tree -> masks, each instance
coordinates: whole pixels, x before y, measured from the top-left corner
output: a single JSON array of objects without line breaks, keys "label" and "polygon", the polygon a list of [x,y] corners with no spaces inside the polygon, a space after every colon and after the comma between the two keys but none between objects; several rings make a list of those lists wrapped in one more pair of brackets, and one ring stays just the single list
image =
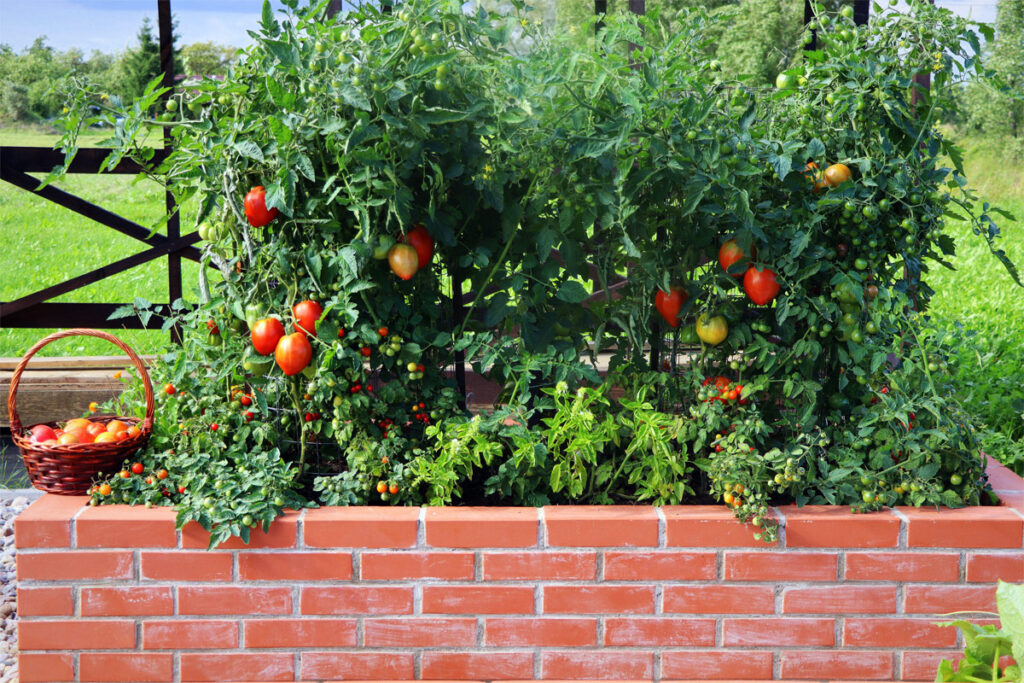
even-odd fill
[{"label": "tree", "polygon": [[149,18],[145,17],[137,35],[138,44],[127,51],[121,61],[121,73],[119,81],[119,89],[124,96],[131,99],[138,97],[144,90],[147,83],[161,73],[159,44],[154,38],[151,22]]},{"label": "tree", "polygon": [[220,45],[209,41],[193,43],[185,46],[180,50],[181,64],[178,70],[188,76],[224,76],[236,53],[236,48],[225,45]]},{"label": "tree", "polygon": [[997,6],[996,35],[990,65],[1003,79],[1007,87],[1005,106],[1005,120],[1013,137],[1021,137],[1024,133],[1024,0],[1000,0]]}]

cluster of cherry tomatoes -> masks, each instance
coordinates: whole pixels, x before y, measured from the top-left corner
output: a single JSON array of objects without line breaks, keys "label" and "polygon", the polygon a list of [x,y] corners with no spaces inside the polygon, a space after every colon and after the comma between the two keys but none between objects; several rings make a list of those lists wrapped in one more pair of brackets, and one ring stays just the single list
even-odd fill
[{"label": "cluster of cherry tomatoes", "polygon": [[706,377],[702,384],[702,388],[698,397],[705,402],[719,401],[725,404],[747,405],[748,399],[742,396],[743,384],[732,382],[729,378],[722,376]]}]

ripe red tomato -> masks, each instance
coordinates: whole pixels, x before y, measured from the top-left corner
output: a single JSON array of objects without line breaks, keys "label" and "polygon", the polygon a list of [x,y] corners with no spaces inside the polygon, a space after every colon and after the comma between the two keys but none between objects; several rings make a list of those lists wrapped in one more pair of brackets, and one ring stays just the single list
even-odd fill
[{"label": "ripe red tomato", "polygon": [[247,219],[252,227],[261,227],[266,225],[276,218],[279,212],[276,208],[267,210],[265,199],[266,192],[262,186],[257,186],[250,190],[246,195],[244,201],[244,211]]},{"label": "ripe red tomato", "polygon": [[285,330],[281,322],[274,318],[264,318],[256,322],[251,331],[251,339],[254,347],[257,352],[262,355],[268,355],[274,352],[280,339],[285,335]]},{"label": "ripe red tomato", "polygon": [[418,268],[424,268],[429,264],[432,258],[434,251],[434,241],[425,227],[421,224],[416,224],[411,231],[402,237],[402,241],[406,242],[416,250],[418,257]]},{"label": "ripe red tomato", "polygon": [[274,353],[276,363],[286,375],[290,376],[299,373],[308,366],[312,358],[312,348],[304,333],[298,332],[282,337],[279,341]]},{"label": "ripe red tomato", "polygon": [[316,325],[323,313],[323,307],[315,301],[307,300],[294,305],[292,311],[296,319],[294,327],[296,331],[314,335],[316,334]]},{"label": "ripe red tomato", "polygon": [[415,248],[405,244],[396,244],[390,250],[388,254],[388,260],[392,270],[397,276],[404,280],[410,280],[419,268],[419,256]]},{"label": "ripe red tomato", "polygon": [[165,469],[160,469],[157,473],[157,478],[162,480],[167,478],[169,475],[168,471]]},{"label": "ripe red tomato", "polygon": [[681,321],[679,315],[682,308],[688,297],[687,292],[681,287],[673,286],[669,292],[665,292],[659,289],[655,295],[655,307],[667,323],[673,328],[677,328]]},{"label": "ripe red tomato", "polygon": [[744,276],[744,288],[749,298],[757,305],[764,305],[770,303],[778,294],[781,288],[777,281],[775,272],[767,268],[760,270],[751,265]]},{"label": "ripe red tomato", "polygon": [[166,383],[163,388],[164,392],[168,395],[172,395],[176,393],[176,388],[172,385],[174,384]]},{"label": "ripe red tomato", "polygon": [[134,474],[142,474],[144,470],[144,466],[141,462],[132,463],[131,470]]},{"label": "ripe red tomato", "polygon": [[739,278],[743,276],[743,271],[735,269],[730,272],[730,267],[744,258],[745,254],[739,246],[736,239],[730,239],[723,243],[720,248],[719,255],[719,261],[723,270],[734,277]]},{"label": "ripe red tomato", "polygon": [[34,443],[41,443],[49,440],[58,438],[53,429],[45,424],[42,424],[32,427],[30,431],[31,435],[30,440]]}]

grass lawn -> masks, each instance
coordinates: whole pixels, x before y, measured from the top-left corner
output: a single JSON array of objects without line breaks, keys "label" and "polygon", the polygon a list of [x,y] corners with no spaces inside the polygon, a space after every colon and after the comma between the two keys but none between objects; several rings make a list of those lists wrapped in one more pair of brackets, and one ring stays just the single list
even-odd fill
[{"label": "grass lawn", "polygon": [[[129,255],[148,249],[147,245],[7,183],[0,183],[0,286],[0,300],[11,300],[84,273]],[[73,175],[58,183],[58,187],[115,212],[145,227],[152,225],[162,215],[164,200],[163,188],[150,181],[135,182],[134,176],[110,175]],[[151,301],[166,302],[168,295],[166,259],[157,259],[96,283],[55,298],[52,302],[129,302],[138,296]],[[89,338],[72,338],[47,346],[39,355],[118,355],[121,350],[101,340]],[[37,340],[53,330],[0,328],[0,357],[19,357]],[[38,128],[0,129],[0,145],[51,146],[58,137]],[[139,353],[156,353],[169,337],[157,331],[124,331],[117,333]],[[187,298],[197,280],[198,264],[185,260],[183,264],[183,283]],[[105,135],[89,135],[87,144],[95,144]]]}]

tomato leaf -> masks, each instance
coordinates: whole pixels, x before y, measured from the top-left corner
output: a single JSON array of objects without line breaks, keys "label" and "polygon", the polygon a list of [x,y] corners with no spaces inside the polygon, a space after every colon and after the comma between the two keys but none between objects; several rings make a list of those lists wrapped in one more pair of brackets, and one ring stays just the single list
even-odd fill
[{"label": "tomato leaf", "polygon": [[573,280],[568,280],[562,283],[555,295],[559,299],[568,303],[579,303],[585,300],[590,294],[579,281]]}]

